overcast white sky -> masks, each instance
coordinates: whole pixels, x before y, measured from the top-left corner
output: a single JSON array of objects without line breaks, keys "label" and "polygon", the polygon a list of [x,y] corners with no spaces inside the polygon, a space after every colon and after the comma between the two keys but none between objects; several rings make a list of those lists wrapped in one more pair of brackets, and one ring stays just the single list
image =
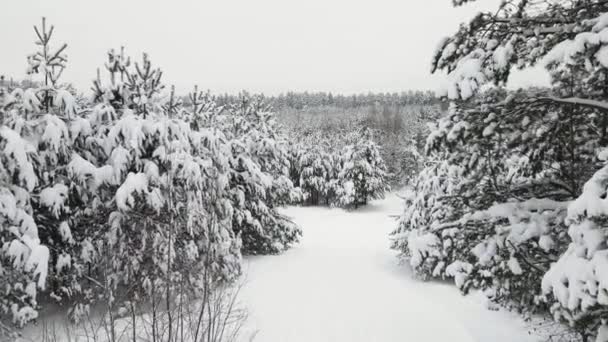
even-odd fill
[{"label": "overcast white sky", "polygon": [[[103,66],[108,48],[125,46],[130,55],[139,57],[144,50],[150,54],[152,62],[163,68],[165,83],[174,84],[181,91],[189,90],[195,84],[215,92],[237,92],[242,89],[273,94],[290,90],[328,91],[346,93],[397,91],[412,89],[437,89],[441,76],[430,74],[430,59],[440,38],[454,32],[459,24],[481,10],[495,9],[499,0],[481,0],[463,8],[453,9],[450,0],[308,0],[300,1],[278,0],[60,0],[18,0],[5,5],[0,15],[0,40],[2,47],[0,58],[0,74],[23,78],[26,65],[25,56],[35,50],[32,25],[40,22],[42,15],[55,26],[54,43],[67,42],[69,63],[62,80],[73,83],[83,90],[88,89],[98,67]],[[515,86],[538,83],[541,75],[537,73],[516,75]]]}]

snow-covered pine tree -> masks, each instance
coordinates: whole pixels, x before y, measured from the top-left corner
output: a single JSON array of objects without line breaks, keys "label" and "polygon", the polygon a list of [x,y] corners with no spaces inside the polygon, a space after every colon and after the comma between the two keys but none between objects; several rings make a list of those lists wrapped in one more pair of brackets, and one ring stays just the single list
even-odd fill
[{"label": "snow-covered pine tree", "polygon": [[34,28],[40,50],[28,57],[29,73],[41,79],[39,88],[4,90],[1,102],[2,160],[1,205],[4,209],[1,216],[3,292],[2,313],[11,317],[14,324],[21,326],[38,316],[38,290],[54,291],[60,272],[70,264],[71,232],[65,216],[71,212],[69,205],[69,183],[66,179],[65,163],[69,158],[72,148],[72,137],[77,136],[76,102],[69,91],[57,84],[66,62],[65,44],[54,51],[49,44],[55,28],[47,26],[44,17],[41,26]]},{"label": "snow-covered pine tree", "polygon": [[[435,216],[432,220],[421,223],[412,219],[412,215],[433,215],[434,209],[426,207],[430,198],[438,195],[437,189],[425,188],[424,182],[439,182],[450,177],[444,172],[423,180],[417,191],[422,201],[406,210],[395,243],[406,248],[414,265],[425,275],[456,277],[458,286],[465,291],[469,288],[484,288],[494,301],[524,310],[537,309],[541,295],[540,281],[552,262],[564,251],[566,244],[563,221],[568,200],[580,189],[580,177],[586,177],[581,171],[574,178],[572,170],[594,169],[593,147],[598,139],[586,131],[582,118],[546,105],[536,105],[527,101],[532,91],[514,93],[507,96],[501,90],[485,92],[468,107],[454,110],[436,126],[429,137],[426,147],[443,163],[455,170],[460,169],[450,194],[440,195],[442,212],[451,207],[458,210],[447,216]],[[423,175],[434,169],[431,165]],[[432,249],[424,241],[431,241]]]},{"label": "snow-covered pine tree", "polygon": [[[399,250],[403,257],[407,258],[418,275],[424,279],[434,277],[445,276],[445,267],[457,260],[462,260],[468,251],[458,242],[465,239],[461,231],[456,227],[452,227],[436,231],[436,227],[441,223],[456,221],[462,216],[465,209],[465,201],[460,199],[459,195],[464,184],[463,170],[462,166],[450,164],[448,160],[449,155],[443,151],[439,151],[427,158],[425,167],[418,176],[415,182],[413,192],[406,198],[405,209],[400,219],[398,227],[392,234],[392,248]],[[431,134],[440,129],[441,124],[431,127]],[[458,109],[451,107],[451,113],[456,115]],[[430,142],[433,136],[429,135]]]},{"label": "snow-covered pine tree", "polygon": [[324,137],[320,132],[311,132],[303,137],[299,137],[301,143],[292,145],[290,149],[290,177],[294,183],[298,185],[301,189],[304,197],[304,202],[313,205],[333,205],[342,206],[339,201],[339,196],[342,192],[339,174],[343,167],[342,152],[341,146],[344,143],[338,135],[331,137]]},{"label": "snow-covered pine tree", "polygon": [[[107,219],[91,225],[99,233],[86,235],[87,254],[81,261],[87,264],[90,272],[102,286],[100,294],[113,305],[118,296],[132,300],[149,299],[171,290],[180,281],[188,291],[197,291],[210,279],[232,279],[240,273],[240,242],[232,232],[231,204],[228,200],[228,151],[221,134],[208,129],[193,130],[190,123],[178,118],[181,111],[173,93],[167,98],[162,97],[161,70],[152,68],[149,58],[144,54],[142,67],[126,68],[109,68],[110,85],[102,85],[99,78],[95,82],[95,88],[102,92],[95,97],[100,103],[95,106],[90,117],[97,134],[88,141],[89,152],[85,157],[75,156],[68,166],[73,178],[87,187],[91,193],[87,203],[97,209],[89,213],[92,220],[101,213]],[[127,84],[119,84],[117,74],[124,74]],[[110,64],[116,55],[109,53]],[[123,88],[123,94],[115,90]]]},{"label": "snow-covered pine tree", "polygon": [[307,147],[303,142],[298,142],[289,145],[288,153],[289,169],[289,177],[292,181],[292,183],[302,191],[303,201],[307,197],[305,192],[300,183],[301,174],[302,166],[300,162],[303,156],[306,152]]},{"label": "snow-covered pine tree", "polygon": [[327,191],[329,171],[326,167],[327,163],[323,162],[329,157],[329,154],[325,153],[320,146],[311,145],[307,147],[306,151],[302,153],[298,161],[300,172],[298,182],[301,188],[304,193],[308,203],[312,205],[318,205],[324,202],[324,198]]},{"label": "snow-covered pine tree", "polygon": [[[488,83],[505,83],[512,69],[535,65],[544,65],[552,76],[553,89],[523,91],[501,98],[467,106],[461,102],[464,111],[441,122],[438,131],[429,143],[431,148],[443,150],[441,157],[450,164],[466,166],[460,182],[479,181],[484,173],[488,181],[483,194],[475,194],[466,204],[464,212],[452,223],[439,220],[431,224],[434,230],[454,226],[476,233],[475,238],[458,239],[461,250],[471,255],[446,267],[445,274],[457,277],[461,286],[479,286],[490,289],[496,300],[507,302],[517,301],[520,307],[530,307],[538,300],[547,300],[554,314],[569,321],[580,333],[581,339],[587,340],[591,337],[604,340],[603,334],[608,330],[602,321],[605,317],[597,280],[585,278],[583,286],[586,297],[577,296],[582,283],[568,278],[564,264],[571,263],[573,254],[578,255],[580,263],[570,275],[593,274],[593,255],[596,248],[587,248],[589,241],[605,243],[605,234],[601,233],[601,225],[585,224],[590,216],[594,222],[601,222],[602,212],[588,213],[568,208],[569,234],[573,242],[561,259],[559,255],[566,247],[568,238],[563,222],[568,199],[586,197],[585,203],[599,208],[601,201],[585,195],[582,186],[590,176],[601,168],[596,152],[606,145],[606,71],[604,32],[607,28],[606,6],[602,1],[540,3],[516,0],[503,2],[497,12],[479,14],[467,25],[462,25],[458,33],[442,42],[433,60],[433,70],[446,69],[449,81],[446,94],[457,101],[470,99]],[[548,269],[541,291],[550,297],[541,296],[538,284]],[[468,193],[465,187],[457,191],[458,197]],[[595,175],[588,184],[597,183],[601,176]],[[441,243],[442,234],[435,233],[435,242]],[[583,258],[580,251],[586,248],[591,251]],[[603,187],[587,185],[585,189]],[[401,240],[412,233],[399,236]],[[584,229],[577,229],[582,221]],[[593,195],[603,196],[596,190]]]},{"label": "snow-covered pine tree", "polygon": [[[297,241],[301,233],[299,227],[276,210],[280,206],[301,201],[301,194],[289,178],[289,163],[287,143],[281,133],[271,111],[260,98],[253,98],[246,94],[242,94],[236,103],[229,103],[223,107],[212,108],[199,102],[200,110],[210,110],[205,115],[196,114],[196,126],[213,128],[223,133],[228,147],[229,167],[228,185],[230,189],[228,197],[233,207],[232,230],[242,238],[244,253],[253,254],[280,253]],[[191,98],[201,99],[204,95],[195,95]]]},{"label": "snow-covered pine tree", "polygon": [[120,54],[113,49],[109,50],[108,55],[108,60],[104,66],[108,74],[109,82],[102,84],[101,73],[100,69],[97,69],[97,78],[93,81],[93,85],[91,89],[93,92],[93,102],[105,105],[108,104],[117,110],[126,107],[131,96],[127,85],[126,84],[128,77],[128,69],[131,65],[131,61],[130,57],[126,56],[124,47],[121,47]]},{"label": "snow-covered pine tree", "polygon": [[217,105],[208,91],[206,92],[199,91],[198,86],[195,85],[192,92],[189,93],[186,102],[184,106],[186,110],[182,111],[185,120],[190,123],[193,130],[198,131],[202,129],[217,129],[220,127],[215,127],[211,125],[212,121],[212,116],[223,111],[223,107]]},{"label": "snow-covered pine tree", "polygon": [[[343,196],[345,193],[340,180],[340,173],[344,165],[344,158],[340,151],[331,145],[336,142],[328,141],[324,146],[328,152],[325,155],[324,161],[326,172],[326,181],[324,187],[325,204],[335,206],[343,206],[339,200],[340,198],[344,199]],[[347,201],[344,203],[353,203],[348,201]]]},{"label": "snow-covered pine tree", "polygon": [[[480,102],[469,109],[453,112],[443,120],[429,138],[427,148],[439,152],[446,163],[462,170],[458,178],[459,187],[453,195],[461,202],[459,215],[439,219],[432,223],[432,230],[439,242],[458,232],[456,245],[451,241],[447,244],[459,259],[448,260],[440,269],[434,269],[436,275],[457,276],[459,285],[465,291],[470,287],[486,289],[493,299],[507,305],[515,304],[525,309],[535,306],[536,297],[540,295],[539,282],[549,265],[563,249],[564,245],[561,222],[565,214],[565,205],[562,201],[572,195],[562,187],[560,179],[566,178],[555,171],[575,161],[553,157],[563,153],[560,146],[552,139],[564,139],[556,129],[553,134],[532,136],[530,132],[539,132],[552,113],[539,115],[534,119],[525,119],[532,111],[519,111],[521,95],[513,94],[507,98],[500,91],[485,93]],[[455,262],[460,266],[460,271],[449,265]],[[528,148],[534,145],[538,150]]]},{"label": "snow-covered pine tree", "polygon": [[[46,289],[50,249],[41,243],[38,227],[34,219],[30,194],[38,184],[38,178],[34,170],[34,158],[35,148],[15,131],[3,125],[0,129],[0,239],[2,245],[0,252],[0,284],[3,290],[0,299],[0,309],[3,316],[11,317],[13,324],[21,326],[38,316],[37,291]],[[10,332],[10,328],[2,324],[0,328],[0,336]]]},{"label": "snow-covered pine tree", "polygon": [[[193,294],[211,282],[234,279],[240,272],[241,249],[253,253],[277,253],[295,242],[300,234],[299,228],[276,210],[278,206],[301,200],[301,194],[288,178],[287,144],[270,112],[256,101],[244,101],[225,110],[215,105],[208,94],[198,93],[190,99],[192,109],[183,106],[173,87],[167,95],[161,82],[162,71],[154,68],[145,54],[141,64],[131,62],[122,48],[119,53],[110,50],[106,67],[108,80],[102,80],[101,71],[93,84],[93,104],[76,95],[75,88],[58,83],[66,65],[65,44],[55,51],[50,46],[54,29],[43,20],[42,26],[35,28],[40,51],[28,57],[29,73],[41,79],[27,83],[35,87],[10,89],[0,82],[0,284],[0,315],[21,326],[37,317],[41,297],[72,305],[71,315],[75,318],[87,313],[90,304],[101,301],[112,311],[126,304],[156,298],[161,292],[168,297],[178,282]],[[2,324],[2,332],[11,328]]]},{"label": "snow-covered pine tree", "polygon": [[352,196],[353,202],[351,204],[355,206],[367,204],[369,200],[384,198],[385,193],[389,190],[386,167],[380,153],[379,148],[372,140],[369,131],[364,131],[359,141],[354,144],[347,146],[344,153],[344,163],[339,176],[345,193],[350,193],[352,188]]},{"label": "snow-covered pine tree", "polygon": [[[290,151],[290,176],[294,184],[298,184],[304,195],[305,203],[312,205],[327,205],[345,207],[353,207],[357,201],[363,203],[370,199],[381,198],[388,189],[388,177],[379,146],[370,139],[368,135],[363,135],[356,130],[357,125],[348,125],[333,134],[328,134],[322,129],[303,132],[291,132],[300,143],[293,145]],[[359,173],[367,178],[364,182],[355,179]],[[359,186],[357,196],[356,182]],[[368,197],[362,194],[368,192]]]}]

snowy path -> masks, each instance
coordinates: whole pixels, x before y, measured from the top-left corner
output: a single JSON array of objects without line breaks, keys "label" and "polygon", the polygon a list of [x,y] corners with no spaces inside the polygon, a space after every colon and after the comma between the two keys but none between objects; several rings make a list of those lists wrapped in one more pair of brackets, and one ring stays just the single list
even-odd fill
[{"label": "snowy path", "polygon": [[401,213],[401,202],[395,195],[354,212],[323,208],[289,208],[284,211],[302,226],[304,235],[300,244],[280,256],[248,257],[246,265],[247,279],[241,294],[250,314],[246,330],[248,335],[257,330],[255,341],[271,342],[372,341],[386,342],[395,341],[443,341],[462,342],[485,341],[535,341],[528,334],[524,325],[514,314],[487,310],[479,297],[462,297],[452,284],[424,283],[413,279],[406,266],[398,265],[395,253],[388,248],[387,235],[396,223],[389,215]]}]

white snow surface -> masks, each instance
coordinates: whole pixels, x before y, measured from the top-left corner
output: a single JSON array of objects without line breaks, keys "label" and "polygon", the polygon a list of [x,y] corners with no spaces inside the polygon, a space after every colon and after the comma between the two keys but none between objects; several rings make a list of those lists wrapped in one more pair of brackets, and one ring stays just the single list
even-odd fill
[{"label": "white snow surface", "polygon": [[[300,244],[280,255],[247,257],[244,261],[244,277],[239,306],[248,309],[249,316],[241,333],[239,342],[261,341],[266,342],[393,342],[413,341],[420,342],[514,342],[542,341],[541,337],[528,334],[528,327],[516,313],[489,310],[484,294],[478,292],[463,297],[452,281],[423,281],[415,279],[407,263],[399,263],[396,253],[389,249],[388,233],[397,225],[393,216],[403,211],[403,201],[392,193],[385,200],[377,201],[353,211],[316,207],[291,207],[281,211],[292,218],[303,228],[303,236]],[[40,341],[40,329],[30,324],[24,332],[24,337],[19,342]],[[47,320],[63,322],[61,313],[55,312]],[[54,266],[61,269],[71,261],[66,259]],[[71,341],[60,333],[58,341]]]},{"label": "white snow surface", "polygon": [[249,312],[249,318],[242,335],[245,342],[254,334],[254,341],[282,342],[315,341],[351,342],[430,341],[474,342],[481,341],[538,341],[528,333],[526,325],[516,314],[504,311],[490,311],[481,292],[463,297],[452,282],[425,282],[415,279],[407,264],[399,263],[395,252],[389,249],[388,233],[396,226],[396,220],[390,216],[403,212],[402,200],[391,194],[385,200],[373,202],[367,206],[354,211],[316,207],[291,207],[282,211],[303,228],[302,242],[281,255],[248,257],[245,261],[246,280],[240,297]]}]

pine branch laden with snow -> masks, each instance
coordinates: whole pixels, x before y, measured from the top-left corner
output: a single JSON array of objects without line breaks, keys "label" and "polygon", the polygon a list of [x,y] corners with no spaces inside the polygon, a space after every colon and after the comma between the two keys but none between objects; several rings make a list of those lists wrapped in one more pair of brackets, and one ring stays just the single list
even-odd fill
[{"label": "pine branch laden with snow", "polygon": [[[496,204],[485,210],[471,213],[462,217],[456,225],[470,248],[467,252],[471,267],[466,274],[449,274],[450,263],[446,268],[446,274],[455,277],[458,287],[465,291],[472,289],[483,289],[486,295],[493,301],[508,307],[513,307],[519,310],[537,310],[544,307],[541,297],[540,280],[551,263],[555,261],[563,250],[566,240],[562,233],[564,229],[563,221],[567,203],[544,199],[533,198],[528,201]],[[457,264],[465,261],[455,260]],[[484,228],[491,227],[491,231]]]},{"label": "pine branch laden with snow", "polygon": [[414,198],[410,199],[397,230],[393,234],[393,248],[400,250],[421,277],[452,277],[464,292],[474,289],[482,289],[490,299],[503,305],[527,312],[549,310],[541,286],[543,276],[566,249],[569,241],[564,232],[567,228],[563,223],[568,203],[580,190],[586,176],[598,167],[597,152],[603,138],[600,129],[594,129],[593,124],[601,128],[602,120],[589,116],[590,108],[578,108],[565,111],[561,105],[547,106],[534,100],[539,94],[515,92],[509,93],[499,90],[485,92],[466,105],[453,106],[447,116],[435,124],[427,140],[426,148],[431,157],[429,166],[420,174]]},{"label": "pine branch laden with snow", "polygon": [[446,266],[455,261],[461,254],[467,252],[456,248],[459,232],[458,228],[450,229],[444,229],[440,232],[435,233],[432,228],[442,222],[451,222],[458,219],[464,209],[463,201],[456,198],[462,186],[460,179],[462,171],[460,167],[451,165],[445,161],[435,160],[432,165],[424,169],[420,174],[416,184],[415,193],[407,199],[404,212],[400,219],[398,227],[391,235],[392,248],[399,250],[404,258],[408,258],[410,264],[422,278],[443,276]]},{"label": "pine branch laden with snow", "polygon": [[[468,25],[461,25],[457,33],[441,42],[432,60],[432,71],[445,70],[448,74],[444,94],[453,99],[468,99],[488,83],[505,84],[513,68],[523,68],[535,65],[544,65],[552,74],[562,67],[580,67],[595,73],[604,73],[606,67],[604,59],[604,39],[606,24],[605,13],[608,9],[605,1],[590,1],[582,3],[560,1],[548,2],[535,2],[516,0],[503,2],[496,12],[480,13],[472,19]],[[573,101],[597,108],[606,108],[605,100],[587,95]]]},{"label": "pine branch laden with snow", "polygon": [[32,160],[35,149],[16,132],[3,125],[0,130],[0,242],[2,247],[0,251],[0,285],[4,290],[0,298],[0,310],[11,317],[13,323],[21,327],[38,316],[37,291],[46,289],[49,259],[49,249],[41,243],[38,227],[35,221],[31,205],[31,198],[29,194],[38,185],[38,178],[34,171]]},{"label": "pine branch laden with snow", "polygon": [[608,303],[608,279],[606,275],[608,268],[608,251],[605,228],[607,211],[605,196],[608,186],[608,168],[605,166],[595,173],[585,185],[581,195],[568,206],[568,216],[566,221],[569,225],[568,234],[571,240],[567,250],[551,267],[544,276],[542,282],[542,288],[552,306],[551,311],[557,320],[564,320],[579,330],[581,334],[589,336],[597,335],[597,340],[602,340],[601,335],[605,335],[606,326],[605,322]]}]

